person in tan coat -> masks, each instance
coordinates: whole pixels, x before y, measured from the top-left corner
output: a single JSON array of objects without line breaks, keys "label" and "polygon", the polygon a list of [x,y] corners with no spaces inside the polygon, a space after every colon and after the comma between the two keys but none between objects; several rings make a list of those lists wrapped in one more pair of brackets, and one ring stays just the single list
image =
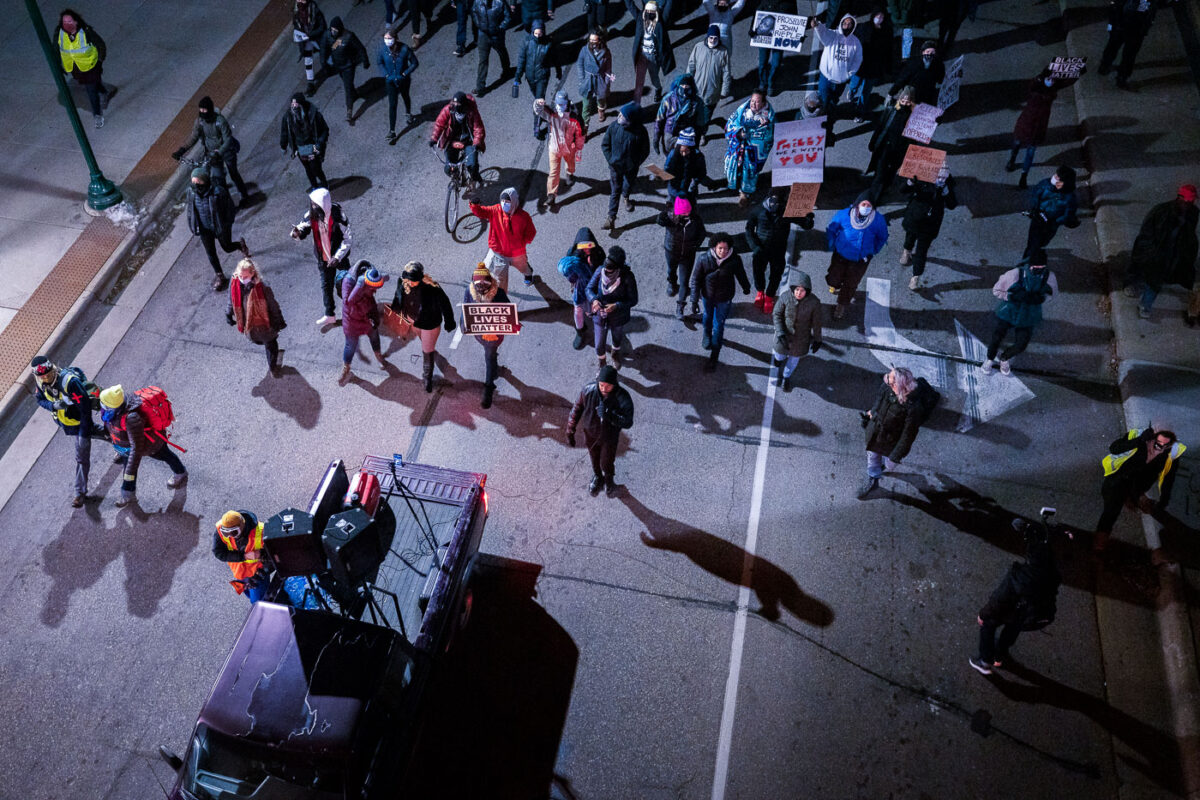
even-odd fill
[{"label": "person in tan coat", "polygon": [[797,272],[792,279],[788,290],[779,299],[772,311],[775,340],[773,350],[773,361],[784,362],[781,384],[785,392],[790,390],[790,379],[801,359],[811,352],[816,353],[822,345],[822,311],[820,301],[811,292],[811,279],[805,272]]}]

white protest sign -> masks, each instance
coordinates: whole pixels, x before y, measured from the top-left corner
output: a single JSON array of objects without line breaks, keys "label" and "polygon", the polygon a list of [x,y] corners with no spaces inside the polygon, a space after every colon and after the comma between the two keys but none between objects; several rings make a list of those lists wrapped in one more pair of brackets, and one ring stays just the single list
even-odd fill
[{"label": "white protest sign", "polygon": [[922,103],[915,106],[903,132],[904,137],[927,144],[931,141],[938,124],[938,119],[944,111],[937,107]]},{"label": "white protest sign", "polygon": [[772,177],[772,186],[789,186],[794,183],[813,183],[818,184],[823,182],[824,155],[826,136],[824,126],[825,116],[779,123],[775,124],[775,140],[769,160]]},{"label": "white protest sign", "polygon": [[756,11],[751,32],[750,46],[796,52],[801,50],[808,17],[788,14]]},{"label": "white protest sign", "polygon": [[1080,77],[1086,67],[1086,57],[1057,57],[1049,64],[1049,69],[1052,77],[1062,79],[1072,79]]},{"label": "white protest sign", "polygon": [[946,65],[946,75],[939,92],[937,106],[944,110],[949,108],[959,100],[965,55],[961,55]]}]

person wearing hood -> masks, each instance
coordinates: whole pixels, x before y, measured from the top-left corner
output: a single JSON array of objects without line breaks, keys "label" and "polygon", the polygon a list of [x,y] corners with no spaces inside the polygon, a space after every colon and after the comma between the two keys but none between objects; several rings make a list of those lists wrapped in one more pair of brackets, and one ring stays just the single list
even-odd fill
[{"label": "person wearing hood", "polygon": [[746,222],[745,232],[751,251],[753,284],[756,292],[754,305],[768,315],[773,311],[780,282],[786,266],[788,242],[791,225],[789,221],[783,217],[784,207],[779,197],[770,192],[760,205],[752,211]]},{"label": "person wearing hood", "polygon": [[1045,250],[1061,226],[1074,227],[1078,226],[1077,213],[1078,204],[1075,192],[1076,186],[1076,174],[1074,169],[1068,166],[1060,166],[1050,178],[1040,181],[1031,192],[1027,214],[1030,218],[1030,225],[1026,244],[1021,263],[1029,264],[1029,258],[1037,251]]},{"label": "person wearing hood", "polygon": [[[674,198],[669,209],[664,209],[658,214],[657,223],[664,227],[664,246],[667,268],[668,297],[675,297],[682,290],[677,303],[676,318],[684,319],[696,253],[707,234],[703,221],[695,209],[694,203],[688,197],[681,195]],[[692,300],[692,316],[699,316],[699,295],[693,295]]]},{"label": "person wearing hood", "polygon": [[692,75],[685,73],[674,80],[670,89],[660,102],[657,111],[653,144],[655,154],[668,153],[674,148],[676,138],[683,129],[707,130],[707,121],[705,105],[698,95],[695,81]]},{"label": "person wearing hood", "polygon": [[339,75],[343,84],[347,123],[352,126],[354,122],[353,105],[359,95],[355,85],[355,73],[359,64],[365,69],[369,69],[370,64],[366,48],[354,33],[346,29],[340,17],[334,17],[330,22],[323,41],[322,50],[325,54],[325,62],[333,72]]},{"label": "person wearing hood", "polygon": [[248,257],[249,253],[244,237],[233,243],[231,239],[235,211],[225,186],[211,182],[208,170],[198,166],[192,172],[186,199],[188,227],[191,233],[199,237],[215,274],[212,284],[213,291],[222,291],[229,285],[214,247],[218,242],[225,253],[240,251]]},{"label": "person wearing hood", "polygon": [[465,163],[474,188],[480,187],[482,183],[479,167],[479,156],[486,151],[486,131],[474,97],[463,92],[456,92],[438,114],[429,138],[429,146],[442,149],[446,156],[445,172],[449,176],[452,164]]},{"label": "person wearing hood", "polygon": [[912,265],[912,276],[909,282],[909,288],[914,291],[924,287],[923,277],[929,248],[940,232],[945,210],[957,207],[954,178],[944,164],[935,181],[931,183],[910,177],[901,187],[901,191],[909,195],[909,200],[905,210],[902,224],[905,234],[903,249],[899,262],[901,266]]},{"label": "person wearing hood", "polygon": [[1032,167],[1037,147],[1045,141],[1053,103],[1059,91],[1073,84],[1078,78],[1058,78],[1051,75],[1049,68],[1045,68],[1029,83],[1025,104],[1013,128],[1013,143],[1005,170],[1011,172],[1017,169],[1016,159],[1019,149],[1026,148],[1018,188],[1027,188],[1028,174]]},{"label": "person wearing hood", "polygon": [[790,391],[790,379],[801,359],[812,353],[816,353],[822,345],[822,310],[820,301],[812,292],[811,278],[806,272],[796,271],[793,275],[787,292],[783,293],[771,312],[774,329],[773,362],[784,362],[780,384],[785,391]]},{"label": "person wearing hood", "polygon": [[624,197],[627,211],[634,211],[634,204],[630,196],[637,177],[638,171],[650,152],[649,136],[644,125],[636,117],[640,107],[632,102],[621,107],[618,113],[618,124],[607,126],[601,147],[604,157],[609,166],[610,192],[608,215],[602,228],[610,231],[614,229],[620,198]]},{"label": "person wearing hood", "polygon": [[[479,262],[472,274],[470,282],[465,289],[463,303],[473,303],[506,304],[511,302],[505,290],[491,274],[484,262]],[[485,376],[481,407],[486,409],[491,407],[495,390],[495,383],[498,376],[498,350],[504,339],[504,334],[487,333],[475,335],[475,339],[483,346],[485,360]]]},{"label": "person wearing hood", "polygon": [[879,7],[871,12],[868,23],[857,29],[855,35],[859,38],[862,48],[862,61],[859,68],[849,81],[849,99],[856,107],[856,121],[863,121],[870,111],[867,106],[870,101],[872,90],[876,84],[885,81],[892,72],[893,62],[894,31],[890,17]]},{"label": "person wearing hood", "polygon": [[735,282],[741,286],[744,294],[748,295],[751,288],[740,256],[733,252],[733,238],[727,234],[719,233],[713,236],[711,248],[697,256],[690,281],[690,287],[693,295],[702,299],[704,307],[702,326],[702,347],[710,351],[709,358],[704,367],[704,372],[712,372],[717,366],[722,345],[725,322],[731,310],[736,290]]},{"label": "person wearing hood", "polygon": [[775,113],[763,89],[756,89],[747,101],[742,104],[728,117],[725,134],[728,143],[725,158],[725,169],[729,190],[739,192],[739,206],[743,208],[749,204],[751,194],[755,193],[759,173],[767,161],[774,143],[774,131]]},{"label": "person wearing hood", "polygon": [[411,326],[421,341],[424,389],[428,393],[433,392],[433,376],[435,361],[436,346],[442,326],[449,333],[456,330],[455,311],[444,289],[426,273],[422,264],[416,261],[410,261],[404,266],[400,282],[389,307]]},{"label": "person wearing hood", "polygon": [[876,208],[869,192],[863,192],[855,203],[835,214],[826,229],[827,246],[831,253],[831,260],[826,279],[830,292],[837,294],[837,303],[833,312],[833,319],[843,318],[872,259],[886,244],[888,237],[887,220]]},{"label": "person wearing hood", "polygon": [[[535,101],[544,100],[552,66],[555,71],[557,80],[562,81],[562,68],[557,59],[556,49],[553,45],[542,21],[538,19],[533,21],[531,29],[527,35],[518,57],[516,73],[513,84],[514,97],[519,91],[521,77],[526,78]],[[534,138],[541,139],[545,138],[545,129],[535,109],[533,124]]]},{"label": "person wearing hood", "polygon": [[573,243],[558,265],[558,272],[569,281],[571,289],[571,301],[573,305],[573,319],[575,331],[573,346],[574,350],[581,350],[585,345],[585,320],[589,312],[589,302],[587,298],[587,289],[593,275],[604,263],[606,258],[605,252],[590,229],[585,227],[579,230]]},{"label": "person wearing hood", "polygon": [[745,0],[702,0],[709,22],[709,35],[712,35],[712,28],[716,28],[722,46],[728,51],[730,61],[732,57],[732,28],[734,21],[745,5]]},{"label": "person wearing hood", "polygon": [[311,189],[328,186],[328,181],[322,169],[329,135],[329,128],[321,112],[301,93],[294,93],[281,121],[280,147],[284,154],[299,158],[305,170]]},{"label": "person wearing hood", "polygon": [[381,367],[386,367],[387,363],[383,354],[378,330],[380,322],[376,293],[388,280],[389,276],[382,274],[365,260],[360,260],[353,270],[348,270],[342,282],[341,293],[343,300],[342,328],[345,339],[343,354],[343,367],[339,377],[339,383],[343,384],[351,377],[351,363],[361,337],[367,335],[376,359]]},{"label": "person wearing hood", "polygon": [[613,365],[619,367],[621,362],[622,348],[626,342],[624,328],[631,318],[631,308],[638,304],[638,288],[632,269],[628,266],[623,248],[614,245],[609,250],[602,265],[594,271],[587,286],[586,295],[590,304],[589,309],[593,319],[594,343],[600,367],[605,364],[608,350],[608,338],[611,333]]},{"label": "person wearing hood", "polygon": [[62,70],[85,89],[93,115],[95,129],[103,128],[105,121],[104,114],[111,99],[117,92],[116,86],[105,86],[102,80],[102,70],[106,55],[106,43],[83,19],[78,12],[68,8],[59,13],[59,23],[51,36],[58,49]]},{"label": "person wearing hood", "polygon": [[892,183],[908,148],[914,141],[903,135],[914,107],[915,89],[907,86],[900,90],[894,102],[890,102],[878,122],[868,145],[872,154],[865,174],[876,173],[869,190],[873,201],[877,203]]},{"label": "person wearing hood", "polygon": [[680,133],[668,155],[663,169],[672,176],[667,182],[668,201],[672,201],[676,198],[682,196],[695,203],[701,186],[707,177],[706,159],[699,149],[695,129],[685,128]]},{"label": "person wearing hood", "polygon": [[384,78],[385,91],[388,101],[388,132],[386,138],[389,145],[394,145],[398,139],[395,129],[397,112],[398,98],[403,98],[406,114],[406,125],[413,126],[419,120],[413,115],[410,95],[411,75],[419,67],[419,62],[413,50],[399,39],[393,29],[385,31],[377,56]]},{"label": "person wearing hood", "polygon": [[920,52],[912,54],[899,70],[888,96],[894,98],[901,88],[911,86],[914,90],[914,104],[922,104],[937,105],[940,85],[945,77],[945,68],[936,41],[928,40],[923,43]]},{"label": "person wearing hood", "polygon": [[210,97],[204,95],[198,103],[198,116],[188,140],[171,154],[173,159],[179,161],[187,151],[198,142],[202,143],[205,159],[224,166],[224,170],[233,180],[241,196],[240,207],[248,206],[250,193],[237,167],[237,155],[240,150],[240,143],[233,135],[227,119],[216,109]]},{"label": "person wearing hood", "polygon": [[831,115],[851,78],[856,74],[862,63],[863,57],[862,44],[855,34],[856,22],[853,15],[847,14],[840,19],[837,29],[831,30],[822,22],[811,22],[817,38],[823,48],[819,64],[818,93],[827,112]]},{"label": "person wearing hood", "polygon": [[640,105],[647,73],[655,91],[654,102],[660,102],[663,95],[660,75],[665,75],[674,71],[676,65],[667,30],[669,3],[661,10],[656,0],[645,0],[644,6],[639,10],[635,0],[624,0],[626,8],[635,21],[634,35],[632,44],[635,75],[633,91],[633,103]]},{"label": "person wearing hood", "polygon": [[487,76],[491,50],[495,49],[500,59],[501,73],[501,81],[508,75],[510,68],[510,57],[506,46],[505,35],[511,23],[511,11],[516,7],[510,7],[505,0],[474,0],[472,12],[477,38],[478,59],[475,95],[482,96],[487,92]]},{"label": "person wearing hood", "polygon": [[287,326],[272,290],[263,281],[253,261],[247,257],[239,261],[230,284],[230,298],[226,316],[228,322],[255,344],[264,346],[271,375],[278,377],[280,368],[279,349],[277,340],[279,332]]},{"label": "person wearing hood", "polygon": [[295,0],[292,17],[293,31],[293,40],[297,44],[300,56],[303,62],[307,84],[304,96],[311,97],[315,94],[317,87],[316,81],[317,77],[314,73],[314,54],[318,55],[320,64],[325,64],[325,54],[322,47],[327,29],[326,20],[315,0]]},{"label": "person wearing hood", "polygon": [[1118,88],[1128,89],[1128,80],[1132,73],[1138,52],[1152,24],[1158,8],[1171,4],[1175,0],[1109,0],[1108,38],[1101,57],[1099,69],[1100,76],[1109,74],[1120,51],[1121,61],[1117,71],[1116,84]]},{"label": "person wearing hood", "polygon": [[612,365],[601,365],[596,380],[583,387],[568,416],[566,438],[568,446],[576,447],[576,431],[581,427],[593,470],[593,477],[589,485],[589,493],[595,498],[603,488],[609,498],[616,496],[620,488],[615,482],[615,462],[621,430],[628,429],[633,425],[634,408],[630,393],[619,385],[618,371]]},{"label": "person wearing hood", "polygon": [[302,219],[291,231],[292,238],[302,240],[313,233],[313,249],[321,279],[324,313],[315,323],[320,326],[336,323],[334,299],[334,288],[336,272],[348,264],[352,238],[349,220],[339,204],[333,202],[329,191],[324,188],[318,188],[309,193],[310,206]]},{"label": "person wearing hood", "polygon": [[865,433],[867,462],[866,476],[857,493],[858,500],[866,500],[878,486],[884,470],[893,470],[909,453],[921,426],[928,418],[940,400],[940,394],[922,377],[915,377],[907,368],[893,367],[884,377],[876,402],[872,409],[861,416]]},{"label": "person wearing hood", "polygon": [[696,129],[701,136],[706,136],[709,124],[720,99],[731,97],[731,79],[730,56],[728,49],[722,43],[717,25],[710,25],[705,39],[694,46],[688,60],[687,73],[693,76],[699,97],[705,108],[704,124]]},{"label": "person wearing hood", "polygon": [[[1000,372],[1006,376],[1011,374],[1010,361],[1028,347],[1034,328],[1042,322],[1042,307],[1049,298],[1058,293],[1057,277],[1048,269],[1044,251],[1038,251],[1032,255],[1029,266],[1020,266],[1003,273],[994,286],[991,293],[1001,301],[995,311],[996,325],[981,370],[984,375],[991,375],[998,355]],[[1000,354],[1000,347],[1010,330],[1014,333],[1014,342]]]},{"label": "person wearing hood", "polygon": [[1198,215],[1197,204],[1197,189],[1193,184],[1181,185],[1174,199],[1154,206],[1145,217],[1131,250],[1128,267],[1123,280],[1123,291],[1127,297],[1140,298],[1139,315],[1143,318],[1149,318],[1154,301],[1165,285],[1177,284],[1191,290],[1195,281],[1195,267],[1198,249],[1197,230]]},{"label": "person wearing hood", "polygon": [[553,109],[548,109],[544,99],[538,98],[534,103],[534,117],[548,123],[548,171],[545,202],[553,209],[559,189],[561,167],[566,166],[566,184],[568,188],[574,184],[576,166],[581,159],[586,137],[582,122],[573,110],[567,91],[561,90],[555,94]]},{"label": "person wearing hood", "polygon": [[579,76],[579,90],[583,123],[585,128],[592,114],[597,114],[602,123],[606,118],[611,86],[614,76],[612,72],[612,54],[607,44],[604,32],[599,28],[591,28],[586,45],[580,50],[576,65],[576,71]]},{"label": "person wearing hood", "polygon": [[527,257],[527,247],[538,233],[531,217],[522,207],[516,188],[510,187],[502,191],[499,204],[484,206],[472,201],[469,206],[471,213],[487,222],[489,251],[493,273],[501,288],[506,292],[508,283],[508,268],[512,266],[523,275],[525,286],[532,286],[536,279]]},{"label": "person wearing hood", "polygon": [[117,384],[101,391],[99,395],[101,419],[117,454],[116,462],[124,465],[120,495],[115,504],[119,509],[135,501],[139,468],[142,461],[146,458],[166,463],[172,472],[172,476],[167,482],[168,488],[179,489],[187,484],[188,474],[179,457],[174,453],[164,437],[154,431],[142,407],[142,397],[135,393],[127,397],[121,385]]}]

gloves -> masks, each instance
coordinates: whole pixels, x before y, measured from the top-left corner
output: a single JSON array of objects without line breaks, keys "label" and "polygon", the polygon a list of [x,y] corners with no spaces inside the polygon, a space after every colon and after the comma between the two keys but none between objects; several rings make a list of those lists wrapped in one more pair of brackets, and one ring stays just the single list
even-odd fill
[{"label": "gloves", "polygon": [[865,429],[868,425],[871,419],[870,414],[866,412],[859,412],[861,427]]},{"label": "gloves", "polygon": [[182,147],[172,152],[171,157],[178,162],[187,150]]},{"label": "gloves", "polygon": [[810,348],[810,352],[814,354],[818,352],[822,345],[822,341],[812,341]]},{"label": "gloves", "polygon": [[454,320],[447,322],[444,327],[447,332],[452,332],[456,330],[456,324]]},{"label": "gloves", "polygon": [[568,431],[566,437],[567,445],[571,447],[576,447],[576,440],[574,432]]},{"label": "gloves", "polygon": [[53,402],[52,407],[56,411],[60,410],[64,410],[68,407],[68,403],[64,399],[60,398]]},{"label": "gloves", "polygon": [[661,154],[662,152],[664,141],[663,143],[663,138],[660,136],[654,139],[653,144],[653,149],[656,154]]}]

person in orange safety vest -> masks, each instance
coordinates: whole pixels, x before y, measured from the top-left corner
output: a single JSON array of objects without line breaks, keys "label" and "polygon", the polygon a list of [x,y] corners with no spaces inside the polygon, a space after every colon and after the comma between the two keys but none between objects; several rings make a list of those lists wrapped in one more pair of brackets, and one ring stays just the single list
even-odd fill
[{"label": "person in orange safety vest", "polygon": [[239,594],[245,594],[252,604],[263,598],[270,582],[270,567],[262,560],[263,526],[251,512],[230,510],[225,512],[217,524],[213,539],[212,552],[216,558],[229,564],[234,579],[229,582]]}]

